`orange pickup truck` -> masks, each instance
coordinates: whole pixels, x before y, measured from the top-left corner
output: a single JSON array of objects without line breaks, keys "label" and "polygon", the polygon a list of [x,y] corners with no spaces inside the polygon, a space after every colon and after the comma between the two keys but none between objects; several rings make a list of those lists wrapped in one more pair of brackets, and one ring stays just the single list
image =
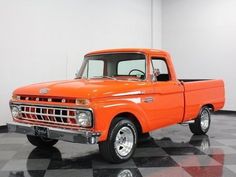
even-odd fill
[{"label": "orange pickup truck", "polygon": [[98,144],[100,152],[106,160],[115,163],[119,163],[127,160],[131,157],[135,150],[138,139],[149,132],[167,126],[180,123],[188,123],[192,133],[197,134],[205,134],[209,130],[211,119],[210,115],[212,111],[216,111],[220,109],[224,106],[224,84],[222,80],[208,80],[204,79],[194,80],[178,80],[169,53],[164,51],[151,49],[111,49],[93,52],[86,54],[82,65],[77,74],[75,79],[34,84],[16,89],[13,94],[10,104],[11,111],[14,122],[8,124],[9,131],[26,134],[30,143],[39,147],[50,147],[57,143],[58,140],[62,140],[77,143]]}]

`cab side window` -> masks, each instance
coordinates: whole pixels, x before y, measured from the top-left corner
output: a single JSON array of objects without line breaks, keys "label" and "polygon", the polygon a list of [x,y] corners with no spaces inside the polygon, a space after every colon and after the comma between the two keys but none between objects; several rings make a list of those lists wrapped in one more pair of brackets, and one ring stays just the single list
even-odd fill
[{"label": "cab side window", "polygon": [[151,66],[152,77],[153,81],[169,81],[170,79],[169,71],[165,60],[161,58],[152,58],[152,68]]}]

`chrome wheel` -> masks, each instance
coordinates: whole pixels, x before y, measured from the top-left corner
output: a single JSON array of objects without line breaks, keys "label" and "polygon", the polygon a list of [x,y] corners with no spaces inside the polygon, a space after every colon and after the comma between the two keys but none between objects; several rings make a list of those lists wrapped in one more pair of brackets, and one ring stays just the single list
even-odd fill
[{"label": "chrome wheel", "polygon": [[196,119],[195,117],[194,123],[189,124],[189,127],[192,133],[196,135],[205,135],[208,131],[210,127],[211,121],[211,113],[209,107],[205,106],[201,108],[199,115],[198,115]]},{"label": "chrome wheel", "polygon": [[207,110],[203,110],[201,116],[201,120],[200,124],[203,131],[207,130],[209,126],[210,120],[210,116]]},{"label": "chrome wheel", "polygon": [[128,169],[124,169],[126,170],[121,170],[117,176],[118,177],[133,177],[133,176],[132,172]]},{"label": "chrome wheel", "polygon": [[124,157],[128,155],[132,150],[134,143],[134,135],[131,129],[132,128],[126,127],[122,127],[118,132],[116,136],[114,146],[115,146],[115,150],[119,156]]}]

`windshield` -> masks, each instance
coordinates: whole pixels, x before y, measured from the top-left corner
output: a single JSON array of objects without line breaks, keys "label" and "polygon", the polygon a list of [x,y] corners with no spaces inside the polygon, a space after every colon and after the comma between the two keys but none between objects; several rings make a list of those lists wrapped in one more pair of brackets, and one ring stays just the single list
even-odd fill
[{"label": "windshield", "polygon": [[81,68],[78,74],[77,73],[77,78],[94,79],[106,78],[107,79],[133,80],[144,80],[146,77],[146,58],[144,54],[136,53],[111,53],[113,54],[108,54],[96,55],[86,56]]}]

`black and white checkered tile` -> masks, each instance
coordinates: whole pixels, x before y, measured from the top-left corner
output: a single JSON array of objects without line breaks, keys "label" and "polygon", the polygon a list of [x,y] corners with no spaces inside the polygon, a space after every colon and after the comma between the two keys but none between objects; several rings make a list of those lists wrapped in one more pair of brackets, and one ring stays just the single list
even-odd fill
[{"label": "black and white checkered tile", "polygon": [[157,177],[161,176],[166,177],[197,177],[201,176],[212,177],[231,177],[236,176],[236,119],[235,115],[222,115],[218,114],[212,116],[212,121],[211,128],[207,136],[193,136],[190,132],[187,126],[178,125],[156,131],[151,134],[153,139],[147,142],[138,145],[138,147],[132,159],[125,163],[121,164],[110,164],[103,160],[99,154],[97,146],[76,144],[60,142],[54,147],[50,149],[42,149],[36,148],[29,144],[24,135],[5,133],[0,133],[0,177],[74,177],[88,177],[92,176],[97,177]]}]

